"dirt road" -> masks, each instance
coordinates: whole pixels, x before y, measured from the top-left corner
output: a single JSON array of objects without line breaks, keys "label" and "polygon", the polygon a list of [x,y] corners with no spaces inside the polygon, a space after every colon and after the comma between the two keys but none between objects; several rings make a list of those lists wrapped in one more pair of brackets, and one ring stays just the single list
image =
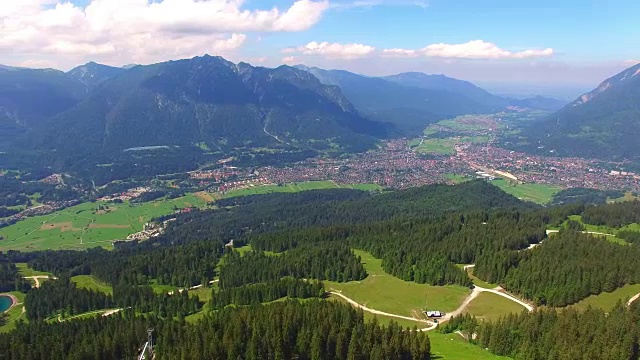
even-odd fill
[{"label": "dirt road", "polygon": [[[443,317],[438,319],[439,323],[445,322],[463,313],[471,302],[482,293],[485,292],[492,293],[504,297],[521,305],[530,312],[534,310],[534,307],[530,304],[508,293],[503,289],[499,287],[493,289],[489,289],[475,286],[471,292],[457,309],[447,314]],[[372,309],[360,304],[344,295],[339,292],[332,291],[329,293],[340,297],[353,306],[367,312],[378,315],[396,318],[429,324],[429,327],[418,330],[421,331],[430,331],[435,329],[438,325],[438,323],[422,319],[383,312],[378,310]],[[464,270],[473,266],[471,265],[466,265]]]},{"label": "dirt road", "polygon": [[39,279],[57,279],[57,278],[44,275],[39,275],[41,276],[35,276],[23,277],[26,279],[30,279],[34,281],[35,283],[35,287],[38,288],[40,287],[40,283]]}]

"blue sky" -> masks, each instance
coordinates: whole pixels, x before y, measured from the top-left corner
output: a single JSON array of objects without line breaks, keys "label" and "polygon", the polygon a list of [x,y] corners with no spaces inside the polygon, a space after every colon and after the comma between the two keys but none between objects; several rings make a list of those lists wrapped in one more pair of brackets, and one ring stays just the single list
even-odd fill
[{"label": "blue sky", "polygon": [[405,71],[441,73],[491,86],[502,84],[526,84],[559,88],[587,89],[640,60],[637,41],[640,37],[640,0],[585,1],[567,0],[539,0],[534,2],[517,0],[157,0],[74,0],[70,3],[60,0],[0,0],[6,2],[0,8],[0,63],[22,66],[68,68],[90,60],[116,65],[132,63],[149,63],[210,53],[263,66],[298,63],[329,68],[341,68],[370,75],[383,75]]}]

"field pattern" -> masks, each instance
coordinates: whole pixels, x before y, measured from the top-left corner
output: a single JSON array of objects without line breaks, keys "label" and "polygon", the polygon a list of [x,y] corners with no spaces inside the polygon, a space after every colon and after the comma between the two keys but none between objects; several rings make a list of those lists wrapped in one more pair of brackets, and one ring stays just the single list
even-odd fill
[{"label": "field pattern", "polygon": [[[112,240],[124,240],[128,235],[142,230],[143,224],[155,217],[170,214],[177,209],[188,207],[206,207],[206,202],[192,194],[183,197],[170,200],[162,200],[140,204],[125,203],[119,204],[114,204],[102,202],[84,203],[46,215],[27,218],[13,225],[0,229],[0,237],[4,238],[0,243],[0,251],[14,250],[29,251],[51,249],[55,250],[66,249],[84,249],[94,247],[112,248]],[[105,209],[99,210],[100,205]]]}]

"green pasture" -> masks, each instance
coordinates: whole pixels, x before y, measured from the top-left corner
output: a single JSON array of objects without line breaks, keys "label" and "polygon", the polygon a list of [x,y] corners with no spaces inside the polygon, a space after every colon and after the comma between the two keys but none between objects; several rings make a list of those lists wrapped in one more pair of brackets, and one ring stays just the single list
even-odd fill
[{"label": "green pasture", "polygon": [[600,308],[606,311],[612,310],[617,303],[621,301],[624,305],[632,297],[640,292],[640,284],[636,284],[632,285],[626,285],[609,293],[605,292],[597,295],[592,295],[584,299],[577,303],[569,306],[580,310],[584,310],[589,306],[593,308]]},{"label": "green pasture", "polygon": [[431,358],[441,360],[506,360],[511,358],[495,355],[480,347],[467,342],[463,337],[458,334],[442,334],[435,332],[429,332],[429,335],[431,347]]},{"label": "green pasture", "polygon": [[98,292],[102,292],[106,294],[112,294],[113,290],[112,286],[99,280],[94,277],[90,275],[80,275],[71,277],[71,281],[75,282],[77,287],[80,288],[91,290]]},{"label": "green pasture", "polygon": [[27,263],[16,263],[16,267],[17,267],[19,272],[23,277],[40,276],[53,276],[51,273],[39,271],[29,268]]},{"label": "green pasture", "polygon": [[562,188],[549,185],[531,183],[523,184],[512,184],[508,181],[503,179],[498,179],[491,182],[494,185],[506,192],[522,200],[534,202],[540,204],[548,204],[556,193],[563,189]]},{"label": "green pasture", "polygon": [[478,295],[478,297],[471,301],[471,302],[465,310],[465,312],[474,316],[481,321],[493,321],[512,313],[519,313],[526,309],[517,303],[513,301],[492,293],[485,292]]},{"label": "green pasture", "polygon": [[[0,243],[0,251],[17,250],[24,251],[74,249],[85,249],[93,247],[112,248],[111,241],[125,239],[128,235],[142,230],[143,224],[156,217],[169,214],[178,209],[189,207],[206,207],[206,202],[193,195],[189,195],[179,198],[139,204],[132,204],[127,202],[120,204],[113,204],[104,202],[84,203],[42,216],[30,217],[10,226],[0,229],[0,237],[4,238]],[[105,210],[98,210],[99,205],[107,208]]]},{"label": "green pasture", "polygon": [[342,283],[325,281],[325,288],[329,291],[337,291],[359,303],[373,309],[389,313],[413,317],[422,317],[421,311],[426,309],[446,311],[451,311],[457,308],[468,294],[470,289],[459,286],[434,286],[403,281],[384,272],[381,266],[381,260],[373,257],[370,253],[355,249],[355,254],[361,256],[364,265],[369,275],[365,280]]}]

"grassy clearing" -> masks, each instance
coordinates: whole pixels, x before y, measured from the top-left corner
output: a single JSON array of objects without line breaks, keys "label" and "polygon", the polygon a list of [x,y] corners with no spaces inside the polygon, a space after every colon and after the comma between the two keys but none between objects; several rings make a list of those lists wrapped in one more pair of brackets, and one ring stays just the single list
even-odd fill
[{"label": "grassy clearing", "polygon": [[[206,207],[206,202],[194,195],[188,195],[183,197],[140,204],[109,204],[104,202],[84,203],[43,216],[30,217],[13,225],[0,229],[0,236],[6,238],[0,242],[0,251],[16,250],[25,251],[32,251],[50,249],[58,250],[63,249],[81,250],[93,247],[111,248],[112,240],[125,239],[128,235],[142,230],[143,224],[156,217],[172,213],[176,209],[188,207]],[[105,206],[109,208],[105,211],[97,211],[98,206]]]},{"label": "grassy clearing", "polygon": [[515,302],[498,295],[491,293],[486,293],[481,293],[481,294],[470,303],[464,312],[475,316],[480,320],[492,321],[496,320],[503,316],[513,313],[519,313],[526,309]]},{"label": "grassy clearing", "polygon": [[20,305],[15,305],[4,314],[6,315],[5,322],[0,328],[0,333],[4,333],[9,332],[15,328],[18,321],[28,322],[26,315],[23,311],[25,294],[23,293],[14,291],[6,294],[12,294],[17,298]]},{"label": "grassy clearing", "polygon": [[157,284],[156,280],[152,280],[150,284],[150,285],[153,290],[155,294],[167,294],[170,292],[177,292],[179,288],[175,286]]},{"label": "grassy clearing", "polygon": [[77,276],[71,277],[71,281],[75,282],[78,288],[82,288],[98,292],[102,292],[106,294],[113,294],[113,288],[108,284],[101,281],[90,275],[79,275]]},{"label": "grassy clearing", "polygon": [[[206,288],[202,287],[201,287],[197,289],[188,290],[189,295],[192,296],[198,296],[200,301],[204,302],[208,302],[211,298],[212,292],[212,286]],[[217,284],[212,284],[216,285],[217,288]]]},{"label": "grassy clearing", "polygon": [[38,271],[33,269],[29,268],[27,263],[16,263],[16,267],[18,268],[19,272],[23,277],[40,276],[53,276],[51,273]]},{"label": "grassy clearing", "polygon": [[511,358],[497,356],[482,348],[469,343],[458,334],[442,334],[434,332],[430,332],[429,335],[431,346],[431,359],[448,360],[506,360]]},{"label": "grassy clearing", "polygon": [[[368,312],[363,312],[366,321],[373,321],[374,317],[380,324],[387,326],[393,321],[405,328],[412,328],[415,326],[422,328],[426,327],[425,323],[396,318],[391,317],[372,314]],[[340,297],[334,295],[330,295],[327,299],[329,301],[336,301],[341,303],[348,304],[346,300]]]},{"label": "grassy clearing", "polygon": [[252,251],[253,250],[250,244],[240,247],[236,248],[233,249],[238,252],[239,252],[241,256],[243,256],[247,253]]},{"label": "grassy clearing", "polygon": [[494,185],[506,192],[513,195],[519,199],[534,202],[540,204],[548,204],[552,199],[554,195],[562,189],[558,187],[547,185],[529,183],[531,184],[520,184],[512,185],[509,181],[502,179],[498,179],[491,182]]},{"label": "grassy clearing", "polygon": [[455,150],[456,140],[451,138],[441,139],[436,138],[432,139],[426,139],[423,141],[415,148],[417,152],[422,153],[436,154],[443,155],[451,155],[455,154]]},{"label": "grassy clearing", "polygon": [[635,223],[627,225],[619,229],[612,228],[608,226],[604,225],[601,226],[589,224],[584,223],[580,215],[573,215],[559,227],[550,228],[553,230],[558,230],[567,226],[567,221],[572,220],[581,223],[588,232],[595,232],[604,234],[608,235],[603,235],[593,234],[593,236],[598,237],[604,237],[608,241],[621,245],[630,245],[625,240],[616,236],[620,230],[636,231],[640,231],[640,225]]},{"label": "grassy clearing", "polygon": [[450,180],[456,184],[460,184],[471,180],[473,179],[469,177],[464,175],[454,174],[446,174],[445,177],[449,180]]},{"label": "grassy clearing", "polygon": [[363,305],[381,311],[406,316],[422,316],[420,311],[424,309],[431,309],[445,311],[451,311],[457,308],[469,292],[469,289],[458,286],[433,286],[404,281],[385,273],[381,266],[381,260],[375,258],[369,253],[355,249],[355,254],[361,256],[364,265],[369,275],[365,280],[345,283],[325,282],[325,286],[327,290],[341,291],[344,295]]},{"label": "grassy clearing", "polygon": [[620,300],[624,304],[632,297],[640,292],[640,284],[636,284],[632,285],[627,285],[612,292],[589,296],[588,298],[584,299],[577,303],[569,306],[581,310],[583,310],[590,306],[593,308],[600,308],[606,311],[610,311]]}]

